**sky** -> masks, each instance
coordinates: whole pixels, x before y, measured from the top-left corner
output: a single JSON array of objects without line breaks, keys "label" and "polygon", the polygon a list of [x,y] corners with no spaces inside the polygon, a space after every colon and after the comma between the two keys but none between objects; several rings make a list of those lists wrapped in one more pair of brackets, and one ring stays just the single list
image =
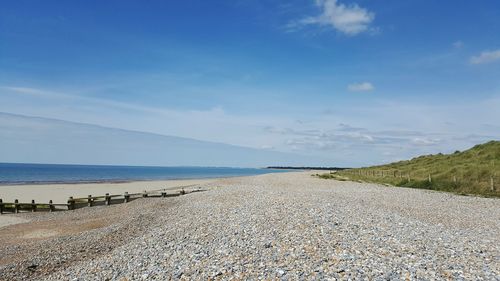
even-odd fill
[{"label": "sky", "polygon": [[321,159],[288,153],[241,147],[218,143],[126,130],[105,127],[89,124],[77,123],[51,119],[0,113],[0,130],[2,134],[0,141],[0,153],[3,163],[85,164],[90,165],[123,165],[146,166],[186,166],[219,167],[242,167],[259,168],[271,166],[287,166],[316,165],[322,161],[329,164],[328,159]]},{"label": "sky", "polygon": [[[228,144],[318,158],[318,163],[340,166],[360,166],[391,162],[424,154],[462,150],[486,141],[500,138],[500,4],[495,0],[473,1],[388,0],[384,1],[352,0],[307,0],[299,1],[259,0],[219,1],[59,1],[15,0],[0,3],[0,112],[68,121]],[[30,128],[50,137],[50,130]],[[329,164],[319,159],[330,159]]]}]

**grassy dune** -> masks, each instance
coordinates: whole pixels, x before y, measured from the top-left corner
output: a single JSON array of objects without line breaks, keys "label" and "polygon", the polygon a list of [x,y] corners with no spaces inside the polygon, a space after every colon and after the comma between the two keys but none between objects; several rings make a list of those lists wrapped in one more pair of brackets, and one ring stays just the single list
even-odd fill
[{"label": "grassy dune", "polygon": [[397,162],[391,164],[341,171],[334,174],[324,174],[319,177],[326,178],[336,178],[342,180],[358,180],[389,184],[399,186],[428,189],[446,191],[464,194],[472,194],[488,196],[500,197],[500,141],[490,141],[488,143],[477,145],[470,149],[462,152],[458,151],[452,154],[445,154],[427,155],[414,158],[410,160]]}]

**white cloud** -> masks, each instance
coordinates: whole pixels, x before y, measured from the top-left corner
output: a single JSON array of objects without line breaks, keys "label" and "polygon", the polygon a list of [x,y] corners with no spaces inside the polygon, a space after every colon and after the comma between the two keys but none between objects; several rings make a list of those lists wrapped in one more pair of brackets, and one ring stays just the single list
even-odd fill
[{"label": "white cloud", "polygon": [[411,141],[412,144],[419,146],[432,146],[437,144],[442,140],[438,139],[422,138],[413,138]]},{"label": "white cloud", "polygon": [[471,57],[470,62],[472,64],[482,64],[489,63],[497,61],[500,61],[500,49],[493,51],[484,51],[480,54],[476,56]]},{"label": "white cloud", "polygon": [[347,5],[339,3],[337,0],[316,0],[316,5],[320,7],[322,11],[320,15],[305,18],[298,22],[299,24],[306,25],[315,24],[325,26],[330,26],[339,31],[348,35],[355,35],[368,30],[375,16],[374,13],[360,7],[356,4]]},{"label": "white cloud", "polygon": [[363,82],[361,83],[356,83],[348,85],[348,90],[354,92],[362,92],[371,91],[375,89],[373,85],[371,83],[367,82]]}]

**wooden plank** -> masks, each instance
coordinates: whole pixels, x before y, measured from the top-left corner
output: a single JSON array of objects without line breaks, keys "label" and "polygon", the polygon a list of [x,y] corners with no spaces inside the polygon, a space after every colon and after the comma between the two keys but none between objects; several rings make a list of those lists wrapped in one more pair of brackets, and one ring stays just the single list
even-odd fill
[{"label": "wooden plank", "polygon": [[52,200],[49,200],[49,212],[53,212],[55,210],[54,205]]},{"label": "wooden plank", "polygon": [[[18,213],[22,211],[29,211],[33,212],[42,211],[46,211],[53,212],[60,209],[57,207],[63,207],[67,210],[73,210],[87,206],[95,206],[97,203],[107,205],[123,203],[126,203],[138,198],[159,197],[174,197],[191,193],[205,191],[200,188],[187,191],[183,188],[179,190],[175,190],[170,193],[165,190],[161,190],[130,194],[127,192],[121,195],[111,195],[107,193],[103,196],[92,196],[90,195],[85,198],[77,198],[69,197],[67,203],[55,203],[51,200],[47,203],[36,203],[35,200],[31,200],[31,203],[20,203],[17,199],[12,203],[4,202],[0,198],[0,214],[7,212],[14,213]],[[112,198],[118,198],[113,200]]]},{"label": "wooden plank", "polygon": [[75,201],[72,196],[70,196],[67,202],[68,210],[74,210],[75,208]]}]

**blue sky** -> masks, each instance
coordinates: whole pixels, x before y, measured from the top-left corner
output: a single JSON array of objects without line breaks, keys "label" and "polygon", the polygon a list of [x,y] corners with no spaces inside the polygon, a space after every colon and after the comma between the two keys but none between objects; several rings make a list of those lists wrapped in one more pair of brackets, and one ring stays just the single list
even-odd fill
[{"label": "blue sky", "polygon": [[332,159],[332,165],[363,165],[398,160],[424,153],[449,152],[491,139],[500,139],[500,5],[497,1],[386,1],[348,0],[258,1],[29,1],[17,0],[0,3],[0,112],[58,119],[184,137]]}]

